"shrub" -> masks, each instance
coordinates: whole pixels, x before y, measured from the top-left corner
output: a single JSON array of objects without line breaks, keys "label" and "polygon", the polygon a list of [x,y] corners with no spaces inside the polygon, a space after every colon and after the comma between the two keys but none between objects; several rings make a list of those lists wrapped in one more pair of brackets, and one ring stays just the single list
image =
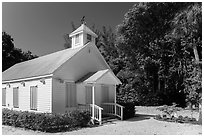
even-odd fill
[{"label": "shrub", "polygon": [[119,102],[121,103],[117,103],[119,104],[123,106],[124,106],[123,111],[123,120],[131,118],[135,116],[135,107],[134,103],[125,103]]},{"label": "shrub", "polygon": [[88,111],[81,111],[75,110],[70,113],[70,114],[72,118],[73,118],[76,125],[84,127],[85,126],[87,126],[87,123],[90,121],[91,117],[90,112]]},{"label": "shrub", "polygon": [[162,119],[161,115],[156,115],[155,118],[157,120],[161,120]]},{"label": "shrub", "polygon": [[167,117],[171,117],[170,118],[174,116],[175,113],[176,115],[177,111],[179,111],[183,108],[176,107],[176,104],[171,105],[173,106],[169,106],[165,105],[161,107],[157,108],[157,110],[159,110],[165,113]]},{"label": "shrub", "polygon": [[29,129],[42,131],[49,132],[55,132],[59,131],[72,130],[73,128],[82,127],[86,126],[90,120],[90,113],[86,111],[82,111],[76,110],[63,114],[42,113],[38,113],[23,111],[25,112],[20,111],[16,111],[7,109],[3,109],[2,112],[2,124],[5,125],[13,126],[18,127]]},{"label": "shrub", "polygon": [[185,123],[198,124],[198,123],[195,118],[191,118],[187,116],[184,117],[180,115],[180,116],[177,117],[179,118],[174,117],[168,118],[165,116],[162,117],[161,115],[156,115],[154,118],[154,119],[162,121],[172,122]]}]

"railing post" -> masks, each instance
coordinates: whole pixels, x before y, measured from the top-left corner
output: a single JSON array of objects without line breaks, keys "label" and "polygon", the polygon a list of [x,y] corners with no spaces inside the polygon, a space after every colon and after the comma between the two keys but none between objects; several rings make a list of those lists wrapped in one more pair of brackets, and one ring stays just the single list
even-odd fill
[{"label": "railing post", "polygon": [[123,120],[123,107],[121,107],[121,120]]},{"label": "railing post", "polygon": [[101,112],[103,110],[99,109],[99,125],[103,124],[102,123]]},{"label": "railing post", "polygon": [[116,85],[114,85],[115,97],[115,101],[114,99],[115,105],[114,103],[115,107],[115,116],[117,114],[116,111]]},{"label": "railing post", "polygon": [[94,120],[95,118],[94,112],[95,106],[95,102],[94,95],[94,91],[95,89],[93,84],[92,87],[92,116]]}]

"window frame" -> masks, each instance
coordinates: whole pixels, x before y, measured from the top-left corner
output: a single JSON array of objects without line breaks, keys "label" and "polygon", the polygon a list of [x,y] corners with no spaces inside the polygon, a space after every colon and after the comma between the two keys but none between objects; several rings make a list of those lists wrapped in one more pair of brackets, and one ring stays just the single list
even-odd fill
[{"label": "window frame", "polygon": [[[91,42],[92,40],[92,36],[89,34],[87,34],[87,42]],[[90,38],[90,39],[89,40],[89,38]]]}]

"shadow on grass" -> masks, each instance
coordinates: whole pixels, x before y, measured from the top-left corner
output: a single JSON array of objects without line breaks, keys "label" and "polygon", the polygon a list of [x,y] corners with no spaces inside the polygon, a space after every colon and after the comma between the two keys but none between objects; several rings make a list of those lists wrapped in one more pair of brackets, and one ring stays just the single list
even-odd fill
[{"label": "shadow on grass", "polygon": [[147,120],[151,118],[154,118],[156,116],[154,115],[140,114],[136,114],[135,117],[129,119],[123,120],[126,121],[133,122],[138,121]]}]

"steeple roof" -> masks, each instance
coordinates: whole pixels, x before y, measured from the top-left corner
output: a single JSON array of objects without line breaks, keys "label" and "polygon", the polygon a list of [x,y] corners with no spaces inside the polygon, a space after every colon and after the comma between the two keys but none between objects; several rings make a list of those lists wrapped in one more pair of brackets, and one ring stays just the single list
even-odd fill
[{"label": "steeple roof", "polygon": [[82,25],[70,34],[69,37],[71,37],[77,34],[84,32],[89,34],[95,37],[98,37],[93,31],[84,24],[82,24]]}]

